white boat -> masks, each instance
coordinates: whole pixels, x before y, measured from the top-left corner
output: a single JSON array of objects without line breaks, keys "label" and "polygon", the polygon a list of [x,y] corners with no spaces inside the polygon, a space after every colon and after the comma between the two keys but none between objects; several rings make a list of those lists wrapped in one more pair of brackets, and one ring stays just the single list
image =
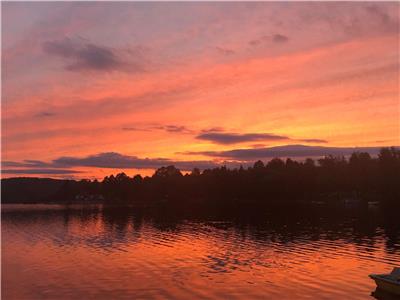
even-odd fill
[{"label": "white boat", "polygon": [[378,288],[385,291],[393,294],[400,295],[400,267],[394,267],[391,273],[389,274],[370,274],[369,277],[373,279],[375,282]]}]

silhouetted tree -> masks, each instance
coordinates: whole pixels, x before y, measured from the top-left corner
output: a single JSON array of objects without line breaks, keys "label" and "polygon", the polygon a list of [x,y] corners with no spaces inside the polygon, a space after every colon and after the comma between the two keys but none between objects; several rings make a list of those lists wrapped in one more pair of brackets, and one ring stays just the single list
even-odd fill
[{"label": "silhouetted tree", "polygon": [[382,148],[378,156],[380,176],[379,177],[381,192],[386,195],[386,199],[399,199],[400,195],[400,150],[393,147],[389,148]]},{"label": "silhouetted tree", "polygon": [[200,176],[201,174],[200,170],[198,168],[194,168],[191,173],[191,176]]},{"label": "silhouetted tree", "polygon": [[170,165],[170,166],[158,168],[152,177],[169,178],[174,177],[178,177],[182,176],[182,174],[179,169],[175,168],[174,166]]}]

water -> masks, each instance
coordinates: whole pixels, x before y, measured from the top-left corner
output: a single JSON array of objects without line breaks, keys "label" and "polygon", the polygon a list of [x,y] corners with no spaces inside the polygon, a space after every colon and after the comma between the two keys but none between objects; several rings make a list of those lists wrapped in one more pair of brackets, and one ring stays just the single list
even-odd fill
[{"label": "water", "polygon": [[195,218],[167,216],[161,212],[154,214],[139,214],[133,209],[105,209],[100,206],[84,207],[78,206],[68,207],[53,205],[2,205],[2,299],[221,299],[369,299],[375,288],[375,283],[366,276],[370,273],[390,271],[393,266],[400,265],[399,223],[398,219],[389,220],[378,211],[344,212],[331,215],[313,214],[296,216],[271,213],[246,220],[225,217]]}]

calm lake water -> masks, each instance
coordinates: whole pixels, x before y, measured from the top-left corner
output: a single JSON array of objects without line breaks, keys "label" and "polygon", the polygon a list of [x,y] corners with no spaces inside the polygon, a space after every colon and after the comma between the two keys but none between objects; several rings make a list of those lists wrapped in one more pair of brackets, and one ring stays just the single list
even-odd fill
[{"label": "calm lake water", "polygon": [[162,212],[157,214],[140,214],[130,208],[114,209],[97,206],[92,207],[47,205],[2,205],[2,299],[267,299],[373,299],[371,294],[375,289],[375,283],[367,277],[369,273],[390,271],[393,266],[400,265],[399,219],[388,219],[377,209],[366,209],[361,212],[344,211],[327,214],[315,213],[292,215],[270,213],[245,220],[224,217],[196,218],[165,216]]}]

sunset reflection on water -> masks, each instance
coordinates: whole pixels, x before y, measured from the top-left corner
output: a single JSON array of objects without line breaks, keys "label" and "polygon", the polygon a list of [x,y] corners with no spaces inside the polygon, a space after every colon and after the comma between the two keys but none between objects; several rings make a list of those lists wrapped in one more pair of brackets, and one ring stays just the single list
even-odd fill
[{"label": "sunset reflection on water", "polygon": [[400,264],[399,228],[388,228],[387,224],[382,224],[376,212],[365,212],[365,216],[342,216],[336,223],[329,219],[320,218],[314,222],[304,218],[274,220],[267,217],[261,222],[240,222],[227,219],[221,220],[212,219],[203,220],[164,218],[153,215],[142,215],[128,209],[107,209],[95,206],[89,208],[54,206],[2,206],[2,294],[5,299],[70,299],[74,298],[119,299],[127,298],[182,299],[238,298],[307,299],[311,298],[338,299],[367,299],[375,289],[374,283],[367,275],[373,272],[384,272]]}]

